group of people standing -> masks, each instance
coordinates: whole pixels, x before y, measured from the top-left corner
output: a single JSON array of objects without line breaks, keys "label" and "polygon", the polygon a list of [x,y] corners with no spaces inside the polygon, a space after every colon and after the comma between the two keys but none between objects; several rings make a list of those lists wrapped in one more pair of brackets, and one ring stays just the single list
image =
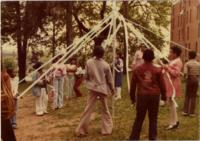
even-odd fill
[{"label": "group of people standing", "polygon": [[[187,116],[195,116],[195,102],[197,94],[200,72],[200,63],[196,59],[196,53],[192,51],[189,54],[189,60],[184,66],[184,74],[182,72],[183,68],[183,64],[180,57],[182,52],[180,48],[176,46],[172,46],[167,60],[165,59],[159,63],[155,64],[154,60],[155,58],[153,50],[143,48],[137,52],[136,52],[132,67],[132,77],[130,94],[130,98],[133,105],[136,105],[136,115],[131,134],[129,140],[139,140],[142,126],[145,116],[148,110],[149,124],[149,140],[157,140],[157,123],[159,107],[160,100],[163,100],[169,107],[169,122],[167,127],[166,125],[166,130],[170,130],[174,129],[178,127],[180,123],[177,114],[177,109],[178,105],[175,98],[181,96],[181,78],[182,74],[187,77],[186,86],[186,91],[184,105],[184,109],[182,115]],[[81,117],[80,122],[75,132],[80,137],[88,135],[88,126],[90,121],[90,117],[94,107],[95,102],[99,99],[102,104],[102,113],[101,111],[102,122],[101,131],[102,135],[110,135],[112,132],[113,124],[112,120],[107,104],[107,99],[109,95],[114,95],[115,98],[119,97],[117,86],[121,87],[122,81],[122,76],[121,72],[123,71],[123,60],[117,55],[115,64],[114,68],[115,72],[115,82],[110,80],[113,80],[110,65],[103,59],[104,49],[100,46],[94,47],[94,57],[88,60],[86,64],[86,87],[90,90],[89,94],[87,104],[83,113]]]},{"label": "group of people standing", "polygon": [[[32,89],[32,92],[35,97],[36,95],[36,115],[42,115],[49,112],[47,112],[48,96],[47,97],[48,93],[51,97],[48,98],[50,98],[52,102],[52,106],[53,110],[56,110],[62,108],[64,104],[64,99],[68,100],[74,97],[81,97],[82,95],[81,91],[79,89],[83,79],[84,70],[81,65],[77,65],[76,60],[75,58],[72,58],[68,64],[64,64],[58,60],[63,56],[58,56],[54,61],[51,72],[40,80]],[[33,76],[33,81],[37,80],[43,73],[42,67],[41,69],[37,69],[41,67],[42,63],[38,62],[32,67],[36,70],[38,70]]]},{"label": "group of people standing", "polygon": [[177,113],[177,108],[178,106],[175,99],[176,97],[180,97],[182,93],[181,88],[181,78],[183,74],[186,79],[186,88],[184,106],[183,110],[182,115],[187,116],[195,116],[195,109],[197,92],[199,83],[200,71],[200,63],[196,59],[196,52],[192,51],[189,52],[189,61],[185,63],[183,71],[183,64],[180,57],[182,52],[180,48],[176,46],[172,46],[170,50],[169,57],[168,56],[169,62],[166,60],[159,64],[156,65],[153,63],[154,57],[155,59],[153,50],[147,49],[138,52],[139,64],[138,66],[136,61],[134,62],[133,69],[132,81],[130,94],[132,103],[135,104],[136,101],[136,116],[135,121],[133,125],[132,132],[130,136],[130,140],[139,140],[142,124],[145,117],[147,111],[148,111],[149,123],[149,140],[156,140],[157,136],[157,121],[159,105],[160,97],[159,95],[161,94],[161,99],[165,101],[169,107],[169,124],[166,128],[166,130],[171,130],[177,128],[180,124]]},{"label": "group of people standing", "polygon": [[[166,128],[166,130],[171,130],[176,128],[179,126],[179,122],[177,114],[177,104],[175,98],[181,95],[181,77],[183,74],[187,78],[186,85],[186,90],[183,114],[185,116],[195,116],[195,104],[199,82],[200,70],[200,64],[196,59],[196,52],[189,52],[189,61],[184,66],[184,70],[182,74],[183,64],[180,57],[181,55],[181,49],[174,45],[170,50],[169,58],[169,62],[163,62],[159,64],[155,64],[153,60],[155,58],[153,50],[143,48],[137,52],[136,52],[132,67],[132,77],[130,94],[130,98],[133,105],[136,105],[136,116],[130,137],[130,140],[139,140],[142,125],[147,111],[148,111],[149,123],[149,140],[157,140],[157,123],[160,98],[169,105],[169,124]],[[75,131],[78,136],[82,137],[88,135],[88,128],[90,121],[91,113],[93,112],[94,106],[98,99],[102,103],[101,116],[102,121],[101,128],[101,135],[109,135],[112,133],[113,123],[111,115],[108,106],[108,98],[110,95],[116,99],[121,99],[121,91],[123,75],[123,58],[119,51],[117,53],[116,58],[113,64],[113,70],[111,70],[111,65],[106,62],[103,58],[104,54],[104,49],[100,46],[95,46],[93,52],[93,56],[87,61],[84,70],[81,65],[77,65],[76,61],[73,57],[68,64],[60,63],[59,59],[63,56],[57,57],[54,61],[52,72],[41,79],[32,89],[32,93],[36,98],[36,115],[43,115],[49,111],[47,111],[48,99],[48,87],[49,85],[52,93],[52,108],[56,110],[63,107],[63,101],[65,96],[68,99],[75,96],[74,91],[77,97],[82,96],[82,94],[79,87],[83,80],[83,75],[84,75],[86,87],[89,91],[87,102],[84,112],[83,112],[78,126]],[[17,88],[14,84],[18,84],[16,76],[13,72],[2,70],[2,79],[1,77],[2,89],[1,94],[2,102],[6,103],[7,107],[2,107],[2,114],[5,115],[2,119],[2,131],[9,132],[8,124],[12,123],[14,128],[16,125],[16,116],[15,118],[16,109],[12,108],[7,108],[17,104],[12,100],[8,101],[8,97],[14,99],[18,94]],[[32,67],[37,70],[33,76],[33,82],[39,79],[43,73],[43,71],[41,67],[42,63],[38,62]],[[64,93],[64,80],[66,83],[66,96]],[[9,138],[5,132],[5,138]],[[115,76],[112,75],[112,71],[114,71]]]}]

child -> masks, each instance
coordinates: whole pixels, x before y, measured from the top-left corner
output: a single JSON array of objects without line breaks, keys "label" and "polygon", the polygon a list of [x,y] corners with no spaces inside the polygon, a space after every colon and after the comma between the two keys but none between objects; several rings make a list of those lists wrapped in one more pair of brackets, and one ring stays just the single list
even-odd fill
[{"label": "child", "polygon": [[17,105],[17,96],[19,95],[18,92],[18,87],[19,79],[16,75],[17,73],[18,72],[13,69],[8,69],[7,71],[10,77],[11,87],[12,92],[13,96],[14,106],[15,112],[12,118],[11,117],[11,122],[13,129],[16,129],[17,127],[16,119]]},{"label": "child", "polygon": [[[33,86],[32,90],[32,94],[36,97],[36,115],[41,116],[47,113],[48,113],[47,110],[48,101],[47,90],[47,81],[45,77],[43,78],[34,86]],[[37,80],[42,74],[43,73],[42,69],[38,70],[33,76],[33,81]],[[39,68],[42,64],[41,62],[37,62],[33,67],[35,69]]]},{"label": "child", "polygon": [[64,64],[65,63],[58,62],[56,65],[55,63],[63,56],[59,55],[61,56],[58,56],[54,62],[53,79],[53,85],[55,92],[55,94],[53,104],[53,109],[55,110],[59,108],[62,108],[63,106],[63,94],[64,78],[66,74],[66,68]]},{"label": "child", "polygon": [[192,51],[190,52],[189,53],[189,60],[184,66],[184,73],[187,77],[186,86],[186,92],[185,96],[184,109],[182,114],[186,116],[188,115],[190,116],[194,116],[195,114],[195,109],[196,99],[198,88],[198,79],[200,75],[200,63],[195,59],[196,57],[196,52]]},{"label": "child", "polygon": [[66,65],[67,73],[66,86],[67,84],[67,99],[73,97],[74,97],[74,91],[75,77],[75,73],[77,69],[76,62],[76,61],[73,57],[70,62],[71,63]]},{"label": "child", "polygon": [[77,70],[75,74],[75,79],[74,90],[76,94],[76,97],[81,97],[82,95],[82,94],[79,89],[80,86],[83,80],[84,71],[81,66],[81,65],[78,64],[77,66]]},{"label": "child", "polygon": [[120,99],[121,99],[121,91],[123,76],[123,65],[122,54],[119,52],[117,52],[115,64],[115,83],[116,95],[115,100]]}]

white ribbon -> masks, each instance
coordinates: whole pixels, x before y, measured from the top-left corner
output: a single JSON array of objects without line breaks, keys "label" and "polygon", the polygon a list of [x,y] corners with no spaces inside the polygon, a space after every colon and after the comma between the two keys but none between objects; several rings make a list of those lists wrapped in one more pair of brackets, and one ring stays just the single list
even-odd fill
[{"label": "white ribbon", "polygon": [[[47,74],[52,70],[54,66],[53,65],[44,73],[32,84],[26,89],[23,91],[21,95],[17,97],[18,99],[28,92],[32,87],[36,84]],[[82,46],[77,47],[81,42],[85,40],[85,36],[84,36],[79,40],[81,41],[77,42],[75,51],[69,55],[70,57],[67,57],[68,54],[69,53],[65,53],[55,64],[57,64],[62,61],[66,56],[67,58],[66,60],[67,60],[74,55],[74,54],[79,51]],[[110,19],[111,15],[107,17],[103,20],[102,20],[103,22],[97,25],[91,30],[86,34],[88,36],[91,32],[96,31],[97,28],[99,28]],[[103,29],[102,31],[101,29],[101,33],[105,28],[106,27],[110,24],[107,24]],[[74,49],[70,49],[70,51],[72,50]],[[90,41],[93,39],[88,40]],[[97,36],[99,33],[98,31],[98,33]]]},{"label": "white ribbon", "polygon": [[125,41],[126,47],[125,45],[126,49],[126,72],[127,82],[128,92],[130,92],[130,83],[129,70],[128,72],[129,68],[128,65],[129,67],[129,55],[128,51],[129,47],[128,40],[128,32],[127,25],[123,16],[120,16],[121,21],[122,20],[124,27],[125,37]]}]

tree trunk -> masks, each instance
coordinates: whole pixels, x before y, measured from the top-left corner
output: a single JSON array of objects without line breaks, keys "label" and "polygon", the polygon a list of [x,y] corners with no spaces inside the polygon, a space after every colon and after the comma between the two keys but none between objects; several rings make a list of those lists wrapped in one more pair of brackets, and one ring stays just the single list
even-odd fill
[{"label": "tree trunk", "polygon": [[20,8],[20,4],[18,1],[16,5],[17,21],[17,44],[18,60],[19,74],[19,78],[20,80],[24,78],[25,77],[25,73],[24,66],[22,62],[23,62],[23,55],[24,57],[23,53],[22,44],[22,40],[21,36],[22,36],[21,26],[22,22],[21,24],[21,19],[20,15],[21,17]]},{"label": "tree trunk", "polygon": [[67,48],[72,42],[72,15],[73,5],[73,1],[68,1],[66,5],[66,34]]},{"label": "tree trunk", "polygon": [[[124,69],[124,74],[126,74],[126,53],[127,49],[126,51],[127,47],[126,49],[125,35],[125,30],[124,33],[124,53],[123,51],[124,56],[123,54],[124,58],[123,61],[124,65],[123,68],[124,66],[123,71]],[[124,1],[124,17],[127,18],[128,18],[128,1]]]},{"label": "tree trunk", "polygon": [[55,18],[53,18],[53,29],[52,42],[52,57],[56,56],[55,55]]},{"label": "tree trunk", "polygon": [[[24,22],[25,21],[23,24],[23,33],[22,30],[22,22],[20,10],[20,4],[18,1],[17,10],[17,26],[18,24],[17,39],[18,55],[18,60],[19,74],[19,78],[20,80],[24,78],[25,78],[26,74],[26,62],[27,50],[28,34],[28,30],[27,32],[28,28],[27,29],[28,22],[28,11],[27,13],[28,8],[26,5],[25,12]],[[23,35],[23,39],[22,41],[22,37]],[[23,41],[23,45],[22,43]]]}]

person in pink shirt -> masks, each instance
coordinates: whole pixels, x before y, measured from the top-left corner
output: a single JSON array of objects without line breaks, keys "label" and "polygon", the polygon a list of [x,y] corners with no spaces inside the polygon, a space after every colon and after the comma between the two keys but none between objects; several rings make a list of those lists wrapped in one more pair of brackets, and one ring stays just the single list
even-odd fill
[{"label": "person in pink shirt", "polygon": [[56,62],[53,65],[54,69],[53,67],[53,74],[52,72],[53,78],[53,84],[55,92],[55,94],[53,102],[53,108],[54,110],[60,108],[64,107],[63,106],[63,98],[64,77],[66,74],[66,68],[64,64],[64,63],[59,62],[57,63],[56,63],[60,58],[62,56],[60,56],[53,62]]},{"label": "person in pink shirt", "polygon": [[176,128],[180,125],[179,124],[177,113],[177,104],[175,100],[175,96],[176,97],[181,95],[181,74],[182,66],[183,66],[182,62],[180,58],[181,52],[182,52],[181,49],[176,46],[174,46],[170,49],[170,53],[169,56],[170,62],[166,65],[163,66],[163,67],[165,71],[165,83],[167,99],[168,105],[169,103],[170,117],[169,126],[165,129],[170,130]]}]

